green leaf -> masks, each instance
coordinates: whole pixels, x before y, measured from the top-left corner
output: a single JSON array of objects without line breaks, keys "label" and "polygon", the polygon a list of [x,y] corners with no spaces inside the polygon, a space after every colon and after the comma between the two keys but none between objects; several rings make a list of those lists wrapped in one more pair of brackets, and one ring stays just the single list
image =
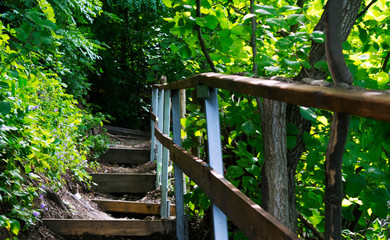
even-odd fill
[{"label": "green leaf", "polygon": [[281,67],[277,66],[271,66],[269,67],[264,67],[265,70],[271,73],[277,73],[281,71],[282,71]]},{"label": "green leaf", "polygon": [[301,62],[301,63],[305,69],[306,69],[310,70],[311,68],[311,66],[309,62],[305,61]]},{"label": "green leaf", "polygon": [[241,177],[244,173],[244,171],[241,167],[237,166],[229,166],[227,169],[227,175],[234,179],[235,178]]},{"label": "green leaf", "polygon": [[181,57],[186,58],[192,57],[191,56],[191,50],[187,45],[183,45],[180,49],[179,53]]},{"label": "green leaf", "polygon": [[327,71],[328,69],[328,65],[326,61],[320,60],[322,61],[319,61],[314,64],[314,68],[316,68],[322,71]]},{"label": "green leaf", "polygon": [[255,178],[254,178],[250,176],[245,176],[243,177],[242,178],[242,186],[247,189],[249,190],[247,191],[255,191],[258,184]]},{"label": "green leaf", "polygon": [[179,50],[179,48],[173,43],[171,43],[170,46],[170,48],[173,53],[177,53]]},{"label": "green leaf", "polygon": [[276,46],[282,49],[288,49],[292,47],[294,43],[289,39],[287,38],[283,38],[281,39],[276,42]]},{"label": "green leaf", "polygon": [[305,15],[301,14],[292,14],[287,17],[287,23],[290,25],[294,25],[299,23],[303,23],[307,20],[306,19]]},{"label": "green leaf", "polygon": [[324,43],[325,41],[325,34],[321,31],[313,31],[312,33],[312,37],[313,41],[320,43]]},{"label": "green leaf", "polygon": [[349,177],[348,175],[346,182],[346,186],[345,190],[346,194],[350,197],[358,197],[360,193],[362,190],[362,188],[366,186],[366,180],[363,176],[351,175]]},{"label": "green leaf", "polygon": [[309,221],[315,226],[319,224],[322,220],[322,218],[320,212],[316,209],[312,209],[312,214],[313,214],[310,218],[309,216]]},{"label": "green leaf", "polygon": [[217,17],[213,15],[210,14],[205,17],[206,22],[205,25],[205,26],[212,30],[216,28],[219,23],[219,21]]},{"label": "green leaf", "polygon": [[200,198],[199,200],[199,204],[202,209],[206,210],[210,207],[211,203],[210,199],[208,199],[206,195],[203,194]]},{"label": "green leaf", "polygon": [[279,12],[294,11],[299,10],[302,8],[295,6],[284,6],[280,8],[279,7]]},{"label": "green leaf", "polygon": [[10,221],[9,219],[11,226],[11,228],[10,229],[13,234],[18,235],[18,234],[20,230],[20,225],[19,221],[12,219]]},{"label": "green leaf", "polygon": [[359,28],[359,36],[360,40],[364,43],[366,42],[368,38],[367,31],[364,29],[360,27]]},{"label": "green leaf", "polygon": [[250,135],[256,133],[256,129],[252,121],[250,120],[247,121],[241,125],[241,127],[246,134]]},{"label": "green leaf", "polygon": [[243,21],[244,21],[251,18],[256,17],[256,15],[254,14],[246,14],[243,19]]},{"label": "green leaf", "polygon": [[11,104],[8,102],[1,102],[0,105],[0,113],[5,114],[7,114],[11,112]]},{"label": "green leaf", "polygon": [[315,121],[317,119],[317,115],[314,112],[314,111],[309,108],[300,106],[300,112],[303,118],[304,118],[310,121]]},{"label": "green leaf", "polygon": [[251,164],[249,167],[245,168],[245,170],[254,176],[260,176],[261,174],[261,168],[258,166],[254,164]]},{"label": "green leaf", "polygon": [[384,72],[381,72],[377,74],[378,84],[382,86],[388,83],[389,81],[389,76],[388,74]]},{"label": "green leaf", "polygon": [[255,59],[256,62],[258,63],[259,67],[272,66],[275,62],[275,60],[274,60],[270,57],[266,55],[260,54],[258,54]]},{"label": "green leaf", "polygon": [[297,68],[301,66],[300,62],[298,61],[293,61],[286,59],[284,59],[284,61],[286,64],[288,66],[292,68]]},{"label": "green leaf", "polygon": [[[232,30],[228,29],[223,29],[223,30],[218,32],[218,36],[221,38],[226,38],[230,37],[230,36],[232,32],[234,28],[235,30],[235,26]],[[233,33],[238,35],[241,33]],[[241,25],[237,25],[236,27],[239,26],[243,26]]]},{"label": "green leaf", "polygon": [[240,24],[235,26],[231,29],[231,33],[235,35],[248,36],[249,36],[250,33],[249,32],[247,28],[243,25]]},{"label": "green leaf", "polygon": [[278,11],[276,10],[274,6],[270,5],[255,5],[254,8],[255,8],[255,12],[263,15],[276,15],[274,16],[278,15]]},{"label": "green leaf", "polygon": [[171,8],[173,3],[173,0],[162,0],[162,2],[166,7]]},{"label": "green leaf", "polygon": [[210,56],[213,61],[217,61],[221,60],[221,58],[219,54],[215,53],[210,53]]},{"label": "green leaf", "polygon": [[265,21],[268,25],[279,28],[287,28],[288,26],[287,22],[285,22],[287,21],[281,18],[268,18],[270,19],[266,19],[266,21]]},{"label": "green leaf", "polygon": [[205,0],[201,1],[202,8],[203,7],[207,9],[211,8],[211,2],[210,4],[209,0]]}]

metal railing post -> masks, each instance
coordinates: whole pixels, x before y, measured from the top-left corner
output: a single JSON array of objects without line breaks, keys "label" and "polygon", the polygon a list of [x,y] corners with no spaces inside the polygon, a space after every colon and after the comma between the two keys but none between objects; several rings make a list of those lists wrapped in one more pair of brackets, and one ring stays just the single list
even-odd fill
[{"label": "metal railing post", "polygon": [[[220,128],[219,113],[217,92],[217,88],[210,88],[209,96],[205,100],[206,115],[208,144],[209,164],[214,170],[223,175],[224,171],[223,165],[221,143]],[[226,216],[218,207],[213,204],[212,206],[214,230],[214,239],[223,240],[228,240],[228,233],[227,220]]]},{"label": "metal railing post", "polygon": [[[154,132],[155,125],[155,121],[151,120],[151,135],[150,154],[150,161],[152,162],[154,161],[156,157],[155,140],[155,130]],[[158,113],[158,90],[156,87],[152,87],[152,113],[156,115],[157,117]]]},{"label": "metal railing post", "polygon": [[[160,211],[162,219],[163,218],[168,218],[170,214],[170,203],[167,198],[168,190],[168,174],[169,154],[169,150],[165,147],[163,147],[162,154],[161,180],[161,207]],[[163,122],[163,133],[169,136],[170,128],[170,115],[171,101],[170,96],[171,92],[170,90],[166,90],[164,95],[164,99]]]},{"label": "metal railing post", "polygon": [[[164,106],[164,90],[159,90],[158,93],[158,111],[157,115],[158,119],[158,129],[161,131],[163,127],[164,115],[163,116]],[[156,188],[159,188],[160,186],[161,181],[162,155],[162,145],[159,141],[157,144],[157,154],[156,173]]]},{"label": "metal railing post", "polygon": [[[179,240],[188,240],[189,238],[188,231],[188,227],[186,218],[184,214],[184,202],[183,197],[184,193],[183,178],[183,172],[178,166],[174,164],[175,188],[176,215],[176,235]],[[173,137],[173,142],[181,147],[181,123],[180,118],[181,120],[180,113],[180,94],[179,90],[172,90],[172,119],[173,125],[172,129]]]}]

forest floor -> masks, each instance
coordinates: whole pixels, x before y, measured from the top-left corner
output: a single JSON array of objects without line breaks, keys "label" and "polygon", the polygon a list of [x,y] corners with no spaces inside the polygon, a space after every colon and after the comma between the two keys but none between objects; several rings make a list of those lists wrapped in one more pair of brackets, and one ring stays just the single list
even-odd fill
[{"label": "forest floor", "polygon": [[[115,195],[103,193],[93,192],[83,183],[68,181],[66,185],[57,193],[49,192],[38,199],[36,204],[41,207],[44,206],[44,211],[41,217],[44,218],[67,219],[129,219],[139,218],[140,216],[133,216],[116,214],[109,214],[101,210],[99,207],[92,199],[103,200],[114,200],[133,201],[145,203],[160,203],[161,195],[160,188],[145,194],[119,194]],[[44,225],[43,222],[37,222],[36,226],[18,236],[20,240],[43,239],[53,240],[76,239],[121,239],[125,240],[158,239],[176,239],[175,233],[172,235],[162,235],[146,237],[105,237],[87,236],[63,237],[53,232]],[[156,174],[156,164],[152,162],[129,167],[128,165],[106,163],[98,159],[96,168],[86,170],[91,173],[145,173]],[[150,139],[144,138],[133,138],[125,134],[108,132],[111,142],[111,146],[125,148],[150,148]],[[190,239],[210,239],[211,231],[208,214],[201,219],[192,219],[189,223]],[[141,216],[144,220],[156,220],[160,216]],[[170,197],[170,201],[174,204],[174,198]],[[71,179],[70,175],[64,178]]]}]

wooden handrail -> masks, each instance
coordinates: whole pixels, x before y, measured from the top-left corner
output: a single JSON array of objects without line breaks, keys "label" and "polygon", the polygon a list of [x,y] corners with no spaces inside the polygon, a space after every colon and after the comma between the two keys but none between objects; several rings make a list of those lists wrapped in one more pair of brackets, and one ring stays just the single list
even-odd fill
[{"label": "wooden handrail", "polygon": [[357,90],[352,89],[315,86],[296,83],[291,83],[261,78],[254,78],[239,76],[214,73],[203,73],[190,78],[162,85],[154,85],[161,89],[174,89],[193,88],[201,84],[207,85],[209,87],[218,88],[271,99],[286,102],[291,104],[328,110],[335,112],[346,113],[362,117],[377,119],[377,120],[390,121],[390,95],[388,91]]},{"label": "wooden handrail", "polygon": [[215,204],[227,215],[234,224],[238,227],[251,239],[299,239],[293,232],[281,224],[272,216],[265,211],[257,204],[251,200],[237,188],[209,166],[208,164],[192,155],[174,143],[171,138],[164,134],[157,128],[155,128],[155,136],[165,147],[169,149],[171,160],[199,186],[211,200]]},{"label": "wooden handrail", "polygon": [[[172,90],[177,94],[178,89],[194,88],[200,85],[206,85],[212,93],[218,88],[240,93],[271,99],[297,105],[328,110],[335,112],[352,114],[357,116],[381,120],[390,121],[390,92],[386,91],[357,90],[353,88],[342,88],[317,86],[281,81],[276,79],[254,78],[213,73],[203,73],[190,78],[166,84],[154,85],[153,89]],[[256,204],[235,187],[219,173],[200,159],[196,158],[174,143],[167,135],[162,133],[156,125],[156,117],[152,112],[152,120],[154,124],[154,133],[159,142],[169,150],[172,161],[198,185],[218,208],[224,212],[236,226],[242,230],[250,239],[299,239],[296,235],[281,224],[273,217]],[[176,117],[175,124],[180,126],[180,116]],[[180,128],[177,129],[178,134],[175,141],[180,140]],[[212,110],[215,111],[218,117],[218,107]],[[160,115],[161,108],[156,106]],[[217,102],[212,106],[218,106]],[[158,96],[155,92],[154,97]]]}]

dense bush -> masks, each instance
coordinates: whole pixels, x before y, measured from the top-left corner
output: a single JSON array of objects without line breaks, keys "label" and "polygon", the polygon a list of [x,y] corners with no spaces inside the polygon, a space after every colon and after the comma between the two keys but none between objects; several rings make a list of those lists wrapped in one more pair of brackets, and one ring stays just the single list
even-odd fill
[{"label": "dense bush", "polygon": [[[44,0],[39,1],[15,2],[7,4],[1,16],[0,27],[0,134],[0,222],[1,236],[12,238],[35,223],[44,209],[35,201],[44,191],[44,186],[56,189],[61,188],[67,179],[78,181],[88,182],[90,178],[85,169],[87,161],[105,150],[107,141],[104,136],[90,134],[92,129],[100,126],[104,117],[100,115],[92,116],[74,97],[68,93],[62,77],[63,73],[70,64],[68,58],[64,57],[60,49],[64,42],[70,41],[57,33],[61,25],[56,20],[55,12],[51,5]],[[77,52],[76,46],[72,51]]]}]

